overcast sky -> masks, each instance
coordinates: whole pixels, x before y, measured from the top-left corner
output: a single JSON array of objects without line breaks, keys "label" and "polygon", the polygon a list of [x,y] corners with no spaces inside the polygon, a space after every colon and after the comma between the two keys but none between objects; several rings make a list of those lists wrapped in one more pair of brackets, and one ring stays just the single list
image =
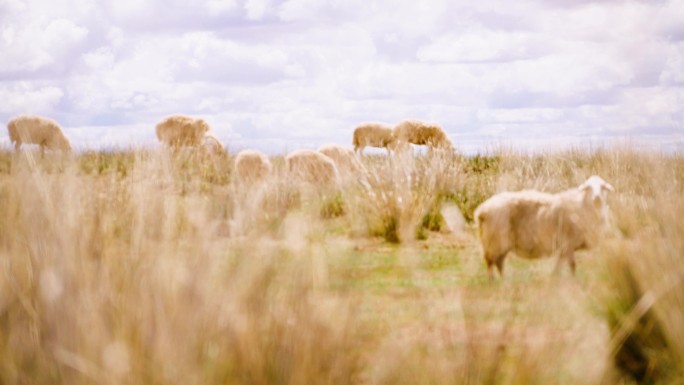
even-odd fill
[{"label": "overcast sky", "polygon": [[[351,145],[353,127],[364,121],[398,122],[406,117],[441,123],[459,150],[471,153],[506,144],[536,148],[570,145],[585,146],[619,139],[659,147],[684,149],[684,1],[496,0],[459,1],[447,0],[200,0],[0,0],[0,124],[19,114],[38,114],[56,119],[77,147],[155,144],[154,124],[169,114],[180,113],[205,118],[231,150],[253,147],[273,154],[329,142]],[[8,143],[7,132],[2,130],[0,142]]]}]

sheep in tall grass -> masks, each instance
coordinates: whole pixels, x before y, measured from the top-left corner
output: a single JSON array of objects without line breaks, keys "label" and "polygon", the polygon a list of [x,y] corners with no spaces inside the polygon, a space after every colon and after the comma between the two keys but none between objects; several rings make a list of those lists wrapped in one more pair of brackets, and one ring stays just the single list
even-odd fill
[{"label": "sheep in tall grass", "polygon": [[226,152],[224,143],[219,139],[211,132],[207,132],[202,139],[201,143],[201,147],[204,152],[208,154],[215,155],[220,155]]},{"label": "sheep in tall grass", "polygon": [[474,214],[477,224],[484,257],[490,278],[493,278],[493,265],[497,268],[499,275],[503,276],[503,263],[508,253],[512,251],[518,256],[529,259],[535,259],[547,256],[557,256],[556,272],[563,261],[568,263],[573,274],[576,268],[574,251],[592,247],[596,242],[606,224],[608,212],[606,199],[608,191],[614,191],[613,187],[599,176],[592,176],[577,188],[554,194],[530,190],[500,193],[488,199],[477,208]]},{"label": "sheep in tall grass", "polygon": [[319,186],[330,186],[335,184],[338,179],[338,170],[333,160],[320,152],[309,150],[296,150],[286,156],[285,161],[288,174],[296,180],[313,184]]},{"label": "sheep in tall grass", "polygon": [[357,173],[363,170],[363,166],[352,149],[334,144],[325,144],[318,148],[318,151],[333,160],[338,169],[338,171],[353,174]]},{"label": "sheep in tall grass", "polygon": [[453,144],[444,131],[441,126],[435,123],[428,123],[417,120],[404,120],[394,127],[393,134],[396,139],[398,147],[403,150],[408,149],[410,144],[429,146],[431,150],[434,149],[440,149],[449,150],[453,152],[454,148]]},{"label": "sheep in tall grass", "polygon": [[246,149],[239,152],[235,158],[234,163],[234,169],[237,182],[248,183],[253,183],[264,179],[272,172],[272,166],[270,161],[266,155],[259,151]]},{"label": "sheep in tall grass", "polygon": [[53,120],[37,116],[28,116],[26,115],[13,118],[8,122],[7,126],[10,140],[14,145],[16,151],[19,151],[22,144],[35,144],[39,145],[42,153],[44,153],[45,149],[60,150],[66,152],[71,152],[71,146],[69,141],[58,124]]},{"label": "sheep in tall grass", "polygon": [[156,125],[156,135],[160,142],[168,146],[176,149],[184,146],[199,147],[210,129],[208,123],[204,120],[181,115],[174,115],[166,118]]},{"label": "sheep in tall grass", "polygon": [[366,146],[386,148],[389,154],[391,150],[394,150],[396,142],[391,126],[381,123],[363,123],[355,128],[353,135],[353,141],[354,151],[362,155]]}]

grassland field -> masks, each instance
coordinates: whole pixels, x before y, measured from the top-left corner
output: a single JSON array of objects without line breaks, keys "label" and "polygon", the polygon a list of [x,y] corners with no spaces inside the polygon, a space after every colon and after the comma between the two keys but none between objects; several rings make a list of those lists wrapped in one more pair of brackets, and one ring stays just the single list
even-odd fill
[{"label": "grassland field", "polygon": [[[607,148],[528,154],[502,149],[476,156],[422,155],[391,160],[384,156],[364,156],[365,173],[344,176],[334,188],[296,184],[285,174],[283,157],[273,157],[274,174],[262,183],[246,186],[232,178],[232,156],[131,149],[70,154],[0,151],[0,384],[684,384],[684,155],[641,151],[632,147]],[[496,192],[532,188],[553,192],[575,187],[594,173],[612,184],[616,191],[608,198],[611,211],[610,231],[595,248],[578,253],[578,272],[573,277],[567,268],[554,275],[555,259],[532,261],[509,255],[504,278],[488,280],[473,221],[473,210]],[[444,207],[459,208],[456,219],[445,214]]]}]

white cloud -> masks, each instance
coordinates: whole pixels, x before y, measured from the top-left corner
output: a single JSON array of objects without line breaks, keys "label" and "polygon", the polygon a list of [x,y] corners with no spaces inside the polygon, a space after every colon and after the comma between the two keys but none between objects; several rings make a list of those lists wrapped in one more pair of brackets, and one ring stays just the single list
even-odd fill
[{"label": "white cloud", "polygon": [[65,94],[60,88],[51,86],[36,87],[27,82],[15,82],[8,84],[0,84],[0,98],[3,102],[0,105],[0,113],[5,114],[9,116],[21,114],[38,113],[50,114],[54,112],[56,106]]},{"label": "white cloud", "polygon": [[323,8],[323,3],[316,0],[289,0],[280,6],[279,15],[283,20],[288,21],[298,20],[312,18]]},{"label": "white cloud", "polygon": [[[213,33],[203,32],[193,32],[185,35],[170,48],[175,58],[173,64],[174,72],[177,80],[194,79],[240,83],[249,82],[257,83],[278,81],[291,76],[299,76],[303,75],[303,69],[289,58],[283,50],[274,47],[242,44],[218,38]],[[171,56],[171,52],[167,52],[167,56]]]},{"label": "white cloud", "polygon": [[100,5],[99,0],[53,0],[49,1],[39,0],[24,0],[25,7],[22,14],[23,18],[17,21],[23,24],[29,20],[34,22],[45,23],[57,19],[64,19],[69,20],[78,25],[84,25],[99,21],[99,16],[97,12]]},{"label": "white cloud", "polygon": [[[146,38],[131,44],[113,45],[106,45],[85,53],[80,57],[81,64],[65,84],[71,108],[80,115],[96,118],[101,115],[111,115],[118,112],[132,111],[138,119],[147,119],[148,114],[160,113],[159,105],[161,98],[175,98],[180,91],[178,86],[174,84],[172,73],[172,57],[166,53],[173,49],[174,41],[170,39],[154,38]],[[119,114],[115,121],[132,120],[130,115]]]},{"label": "white cloud", "polygon": [[13,13],[22,11],[26,10],[27,6],[26,2],[21,0],[2,0],[0,3],[0,9],[5,13]]},{"label": "white cloud", "polygon": [[541,32],[552,33],[557,38],[568,40],[615,42],[621,42],[648,39],[652,38],[657,26],[653,21],[658,19],[660,6],[656,4],[636,1],[620,1],[616,2],[593,2],[584,6],[572,8],[551,9],[546,12],[539,12],[538,27]]},{"label": "white cloud", "polygon": [[2,41],[0,41],[0,55],[4,58],[0,63],[0,73],[23,71],[35,71],[51,63],[53,59],[48,52],[46,52],[38,45],[34,43],[27,32],[19,30],[12,25],[6,25],[2,27]]},{"label": "white cloud", "polygon": [[110,47],[100,47],[94,51],[83,54],[83,59],[86,65],[96,70],[104,70],[113,67],[115,59],[114,55]]},{"label": "white cloud", "polygon": [[417,53],[417,58],[422,61],[435,62],[474,62],[497,61],[508,61],[524,59],[539,55],[543,49],[540,39],[532,37],[528,33],[479,30],[475,30],[459,34],[449,34],[441,36],[426,46],[420,48]]},{"label": "white cloud", "polygon": [[643,125],[647,125],[649,122],[655,125],[661,124],[666,122],[673,123],[677,122],[672,118],[674,114],[681,110],[682,98],[684,95],[684,89],[678,88],[668,88],[651,87],[647,88],[633,88],[623,91],[619,106],[623,109],[624,113],[636,117],[641,121]]},{"label": "white cloud", "polygon": [[78,26],[70,20],[64,19],[57,19],[50,22],[46,27],[42,36],[42,40],[44,47],[51,48],[56,51],[63,51],[68,49],[73,45],[83,40],[88,35],[88,31],[86,28]]},{"label": "white cloud", "polygon": [[229,14],[237,8],[237,4],[235,0],[209,0],[205,2],[205,6],[208,11],[210,15],[214,16],[218,15]]},{"label": "white cloud", "polygon": [[673,0],[667,2],[665,5],[659,8],[656,17],[658,21],[655,26],[660,34],[660,35],[669,40],[684,41],[684,23],[681,22],[684,20],[684,7],[682,4],[681,0]]},{"label": "white cloud", "polygon": [[151,11],[153,7],[153,2],[149,1],[125,0],[119,0],[115,1],[109,2],[107,4],[108,9],[116,19],[124,19],[129,18],[142,13],[146,13]]},{"label": "white cloud", "polygon": [[272,5],[270,0],[247,0],[244,6],[247,12],[247,18],[251,20],[260,20],[265,16],[272,6]]},{"label": "white cloud", "polygon": [[437,0],[417,2],[412,0],[396,0],[390,4],[382,0],[332,0],[328,1],[306,0],[287,0],[278,9],[279,18],[287,22],[310,23],[317,26],[327,27],[351,23],[374,34],[380,35],[392,32],[407,37],[429,37],[434,34],[454,27],[455,21],[454,17],[463,6],[448,0]]},{"label": "white cloud", "polygon": [[478,112],[477,117],[484,123],[503,123],[512,122],[517,123],[540,122],[558,121],[564,118],[564,114],[562,110],[558,109],[544,108],[520,108],[518,109],[484,109]]},{"label": "white cloud", "polygon": [[666,50],[667,53],[664,59],[665,63],[664,69],[659,78],[660,81],[665,84],[675,84],[684,85],[684,41],[670,46]]},{"label": "white cloud", "polygon": [[56,19],[43,23],[30,23],[26,25],[16,22],[8,23],[2,27],[2,38],[0,42],[0,54],[4,59],[0,63],[0,73],[29,73],[39,71],[52,66],[63,68],[64,64],[71,61],[71,57],[88,34],[88,30],[67,19]]},{"label": "white cloud", "polygon": [[536,59],[499,64],[491,67],[484,85],[490,93],[511,92],[530,92],[549,93],[562,97],[571,96],[583,92],[604,90],[614,87],[628,84],[634,76],[632,65],[629,61],[625,61],[621,54],[609,45],[590,43],[560,42],[556,48],[556,52]]}]

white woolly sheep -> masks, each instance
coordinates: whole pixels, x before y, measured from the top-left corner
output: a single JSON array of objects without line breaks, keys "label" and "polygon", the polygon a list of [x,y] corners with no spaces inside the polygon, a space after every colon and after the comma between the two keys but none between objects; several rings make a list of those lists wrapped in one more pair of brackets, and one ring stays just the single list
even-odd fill
[{"label": "white woolly sheep", "polygon": [[477,208],[474,214],[477,224],[484,257],[490,278],[493,278],[493,265],[497,268],[499,275],[503,276],[503,265],[506,255],[511,251],[522,258],[535,259],[547,256],[557,256],[556,272],[562,261],[567,261],[573,274],[576,268],[574,251],[592,247],[597,240],[607,221],[607,191],[614,191],[613,187],[598,176],[592,176],[577,188],[554,194],[530,190],[500,193],[488,199]]},{"label": "white woolly sheep", "polygon": [[206,134],[210,129],[208,123],[202,119],[196,119],[191,117],[180,115],[174,115],[166,118],[156,125],[156,134],[158,139],[164,144],[173,148],[177,148],[185,146],[199,147]]},{"label": "white woolly sheep", "polygon": [[366,146],[377,147],[383,147],[387,149],[388,153],[395,148],[396,140],[393,134],[392,128],[388,125],[381,123],[363,123],[355,128],[353,135],[353,141],[354,151],[362,154]]},{"label": "white woolly sheep", "polygon": [[409,144],[422,145],[426,145],[431,148],[444,149],[454,151],[453,144],[439,124],[433,123],[428,123],[416,120],[405,120],[396,125],[392,133],[397,141],[397,145],[403,150],[408,149]]},{"label": "white woolly sheep", "polygon": [[53,120],[36,116],[19,116],[10,120],[7,125],[10,140],[14,145],[16,151],[19,151],[22,144],[38,144],[43,154],[45,149],[58,150],[70,152],[71,148],[69,141],[58,124]]},{"label": "white woolly sheep", "polygon": [[236,155],[234,162],[234,169],[237,182],[250,183],[262,180],[268,176],[271,173],[272,167],[271,163],[267,156],[261,152],[256,150],[242,150]]},{"label": "white woolly sheep", "polygon": [[224,143],[217,138],[213,133],[209,132],[204,135],[202,139],[201,146],[202,150],[208,154],[214,155],[218,155],[223,154],[226,152]]},{"label": "white woolly sheep", "polygon": [[293,178],[300,181],[322,186],[329,186],[335,184],[338,179],[338,171],[334,161],[325,155],[319,152],[310,150],[296,150],[286,156],[285,160],[288,173]]},{"label": "white woolly sheep", "polygon": [[318,151],[333,160],[339,171],[343,171],[350,174],[358,173],[364,169],[363,166],[352,149],[334,144],[325,144],[318,148]]}]

